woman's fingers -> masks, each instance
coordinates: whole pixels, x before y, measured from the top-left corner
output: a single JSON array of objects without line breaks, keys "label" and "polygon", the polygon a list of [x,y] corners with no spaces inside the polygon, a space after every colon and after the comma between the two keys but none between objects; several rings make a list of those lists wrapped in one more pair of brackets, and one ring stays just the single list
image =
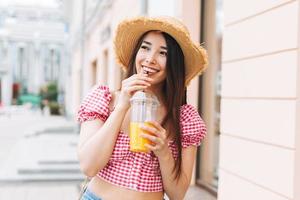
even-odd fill
[{"label": "woman's fingers", "polygon": [[135,85],[137,86],[132,86],[127,88],[126,90],[129,94],[133,94],[135,92],[139,90],[143,90],[147,88],[149,86],[141,85]]},{"label": "woman's fingers", "polygon": [[148,149],[155,151],[153,150],[158,151],[164,148],[167,142],[166,132],[164,128],[157,122],[152,121],[150,122],[146,122],[152,125],[150,126],[145,124],[140,127],[144,132],[145,133],[141,133],[141,137],[145,138],[151,141],[153,145],[149,145],[153,147]]},{"label": "woman's fingers", "polygon": [[147,77],[134,77],[136,78],[127,79],[124,81],[124,85],[144,85],[151,86],[151,81],[153,80]]},{"label": "woman's fingers", "polygon": [[[141,75],[136,74],[132,76],[127,79],[123,80],[122,83],[122,89],[126,89],[130,88],[131,91],[136,89],[136,86],[144,86],[148,87],[152,85],[151,84],[152,79],[148,77]],[[142,88],[140,89],[144,89],[146,88]]]},{"label": "woman's fingers", "polygon": [[151,126],[143,125],[140,127],[144,130],[151,133],[152,134],[157,136],[158,137],[162,138],[164,141],[167,137],[166,136],[166,132],[165,130],[158,122],[154,121],[149,121],[146,123],[151,124]]},{"label": "woman's fingers", "polygon": [[142,136],[142,137],[147,139],[151,141],[156,143],[159,142],[159,138],[149,134],[141,133],[140,136]]},{"label": "woman's fingers", "polygon": [[145,144],[143,145],[151,151],[156,151],[159,149],[157,148],[159,147],[155,146],[149,144]]},{"label": "woman's fingers", "polygon": [[152,126],[153,125],[147,122],[147,124],[142,124],[140,127],[141,129],[147,132],[148,132],[153,135],[157,135],[158,133],[157,134],[157,129],[156,128]]},{"label": "woman's fingers", "polygon": [[157,144],[155,145],[156,147],[158,143],[160,146],[165,144],[165,141],[163,139],[149,134],[141,133],[140,136],[149,140],[154,144]]},{"label": "woman's fingers", "polygon": [[149,123],[155,127],[157,129],[161,131],[165,131],[165,130],[161,125],[161,124],[156,121],[148,121],[148,123]]},{"label": "woman's fingers", "polygon": [[124,80],[126,80],[130,81],[131,80],[138,79],[148,81],[152,81],[153,79],[149,77],[147,76],[149,75],[141,74],[135,74],[131,76],[128,78]]},{"label": "woman's fingers", "polygon": [[127,84],[132,86],[137,85],[141,85],[150,86],[152,85],[148,82],[144,80],[143,80],[138,79],[134,80]]},{"label": "woman's fingers", "polygon": [[[150,141],[150,144],[145,144],[145,147],[149,149],[151,151],[158,157],[162,157],[166,155],[170,152],[169,151],[166,133],[165,129],[158,123],[153,121],[151,121],[151,126],[147,125],[142,125],[141,128],[144,132],[140,134],[140,136]],[[149,123],[148,121],[147,124]]]}]

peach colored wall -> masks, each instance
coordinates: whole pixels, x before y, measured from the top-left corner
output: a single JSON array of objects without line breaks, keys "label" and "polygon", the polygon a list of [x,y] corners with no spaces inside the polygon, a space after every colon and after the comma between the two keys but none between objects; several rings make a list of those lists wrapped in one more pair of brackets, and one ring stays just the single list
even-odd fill
[{"label": "peach colored wall", "polygon": [[[187,0],[181,2],[182,9],[181,18],[189,30],[192,38],[194,41],[199,42],[200,38],[200,1]],[[191,82],[188,88],[188,92],[187,96],[188,98],[188,102],[196,107],[198,107],[198,94],[199,96],[198,89],[198,82],[199,78],[195,77]]]},{"label": "peach colored wall", "polygon": [[[112,2],[114,3],[109,7],[107,7],[103,16],[96,21],[93,26],[86,35],[85,48],[86,55],[85,56],[85,65],[86,75],[83,84],[85,88],[85,93],[87,93],[92,86],[91,77],[94,75],[92,71],[92,63],[97,60],[97,70],[96,72],[97,82],[103,84],[108,85],[111,90],[119,89],[120,81],[120,73],[121,69],[115,62],[115,58],[114,54],[113,43],[114,31],[118,23],[123,19],[127,17],[134,16],[140,13],[140,5],[138,0],[134,0],[126,1],[117,0]],[[107,40],[101,43],[100,36],[102,31],[109,26],[111,30],[110,35]],[[105,63],[104,52],[108,52],[107,57],[107,63]],[[132,12],[128,12],[129,9]]]},{"label": "peach colored wall", "polygon": [[299,131],[299,108],[299,88],[297,88],[299,81],[299,1],[268,1],[248,0],[244,1],[224,0],[224,25],[222,56],[222,87],[221,120],[220,165],[219,200],[258,199],[287,200],[298,200],[300,195],[296,193],[297,176],[299,180],[299,144],[296,139]]},{"label": "peach colored wall", "polygon": [[298,51],[297,65],[297,69],[296,73],[297,75],[296,88],[297,92],[296,105],[295,115],[296,115],[295,119],[296,123],[295,134],[295,153],[294,157],[295,161],[294,168],[294,199],[300,199],[300,193],[299,189],[300,183],[300,122],[300,73],[300,36],[299,38],[300,32],[300,10],[299,12],[300,5],[300,1],[298,0],[298,12],[297,16],[298,20],[298,38],[297,45],[298,43],[298,48],[297,53]]},{"label": "peach colored wall", "polygon": [[[129,0],[131,1],[116,0],[113,6],[113,9],[109,16],[108,15],[106,20],[111,21],[112,31],[112,36],[110,44],[109,65],[110,65],[108,71],[110,75],[111,79],[109,79],[109,83],[111,88],[115,90],[119,88],[120,87],[121,79],[121,70],[122,70],[119,65],[115,62],[115,57],[114,50],[112,45],[115,32],[116,31],[114,31],[121,20],[141,14],[141,1],[139,0]],[[113,19],[112,21],[110,20]]]},{"label": "peach colored wall", "polygon": [[[178,10],[174,13],[177,13],[177,17],[178,17],[182,20],[189,30],[192,38],[194,41],[199,42],[200,38],[200,3],[199,1],[187,0],[180,0],[176,5],[176,9]],[[197,109],[198,105],[198,87],[199,89],[198,82],[199,78],[197,77],[190,82],[190,84],[187,89],[187,99],[188,103],[196,107]],[[191,184],[193,185],[195,182],[195,168],[196,164],[195,162],[193,177],[192,175]]]}]

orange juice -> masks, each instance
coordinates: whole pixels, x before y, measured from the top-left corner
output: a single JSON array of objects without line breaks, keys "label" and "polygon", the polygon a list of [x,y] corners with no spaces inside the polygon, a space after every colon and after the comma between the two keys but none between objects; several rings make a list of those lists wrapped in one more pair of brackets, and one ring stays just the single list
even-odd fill
[{"label": "orange juice", "polygon": [[[152,144],[150,143],[152,142],[145,138],[142,138],[139,134],[143,132],[141,128],[140,129],[140,125],[145,124],[143,125],[149,126],[153,126],[148,122],[144,122],[146,123],[140,122],[130,122],[130,151],[137,152],[149,152],[149,149],[143,145],[148,144]],[[144,133],[148,133],[146,132],[144,131]]]}]

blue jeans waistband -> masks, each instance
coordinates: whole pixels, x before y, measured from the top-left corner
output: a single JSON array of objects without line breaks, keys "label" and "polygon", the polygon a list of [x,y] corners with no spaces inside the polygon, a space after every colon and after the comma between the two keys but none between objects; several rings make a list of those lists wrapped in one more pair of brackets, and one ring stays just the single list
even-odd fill
[{"label": "blue jeans waistband", "polygon": [[87,188],[83,195],[81,200],[100,200],[102,199],[98,197],[98,196],[88,189]]}]

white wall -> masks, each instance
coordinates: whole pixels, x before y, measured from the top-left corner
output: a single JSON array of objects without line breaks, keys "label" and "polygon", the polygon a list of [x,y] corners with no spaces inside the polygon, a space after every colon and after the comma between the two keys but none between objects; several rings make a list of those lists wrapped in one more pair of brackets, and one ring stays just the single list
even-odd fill
[{"label": "white wall", "polygon": [[299,1],[270,1],[248,0],[242,1],[224,0],[224,26],[222,56],[222,87],[221,120],[220,169],[219,200],[258,199],[287,200],[296,200],[295,184],[296,165],[296,154],[299,148],[296,143],[297,117],[300,113],[297,103],[299,91],[297,95],[297,81],[299,81]]},{"label": "white wall", "polygon": [[160,16],[162,15],[175,16],[176,13],[175,12],[176,5],[175,4],[177,0],[162,0],[164,1],[158,0],[148,0],[148,15],[151,16]]}]

